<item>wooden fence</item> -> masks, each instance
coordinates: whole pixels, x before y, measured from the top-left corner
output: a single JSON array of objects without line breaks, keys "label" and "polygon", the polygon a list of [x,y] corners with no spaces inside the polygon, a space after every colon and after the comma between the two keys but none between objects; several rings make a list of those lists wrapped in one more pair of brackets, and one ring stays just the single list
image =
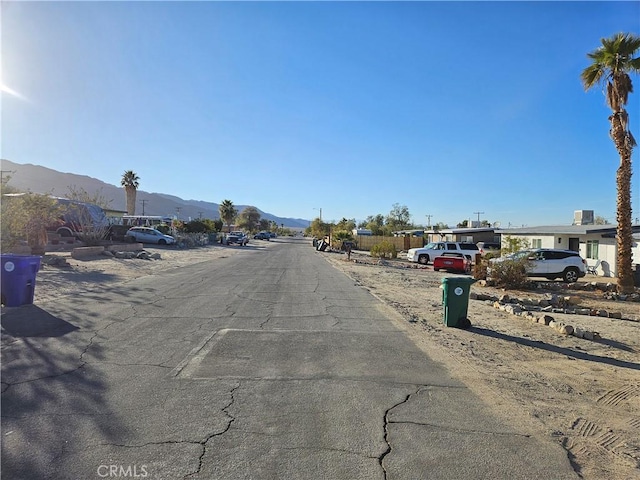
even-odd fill
[{"label": "wooden fence", "polygon": [[374,236],[364,236],[358,235],[354,237],[357,250],[362,250],[369,251],[372,247],[385,241],[393,243],[398,251],[407,250],[411,248],[419,248],[424,246],[424,241],[423,237],[408,236],[402,237]]}]

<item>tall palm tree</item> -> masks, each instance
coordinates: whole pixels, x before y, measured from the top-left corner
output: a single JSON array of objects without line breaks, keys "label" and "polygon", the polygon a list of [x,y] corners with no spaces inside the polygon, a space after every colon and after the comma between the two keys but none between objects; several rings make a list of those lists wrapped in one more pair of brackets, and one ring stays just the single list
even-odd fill
[{"label": "tall palm tree", "polygon": [[238,212],[231,200],[224,200],[219,206],[219,211],[220,217],[226,224],[230,233],[231,224],[236,217]]},{"label": "tall palm tree", "polygon": [[135,215],[136,198],[137,190],[139,186],[139,178],[136,173],[131,170],[124,172],[121,181],[121,186],[123,186],[126,193],[127,215]]},{"label": "tall palm tree", "polygon": [[622,293],[632,293],[634,289],[634,281],[632,269],[632,253],[631,166],[632,150],[636,143],[629,129],[628,116],[625,108],[629,94],[634,91],[629,73],[640,73],[640,58],[632,57],[640,48],[640,37],[626,33],[619,33],[609,38],[601,39],[602,46],[586,55],[594,62],[582,71],[581,80],[586,91],[598,84],[606,86],[605,98],[613,113],[608,117],[611,125],[610,135],[620,156],[620,163],[616,175],[617,189],[617,246],[616,269],[618,280],[618,290]]}]

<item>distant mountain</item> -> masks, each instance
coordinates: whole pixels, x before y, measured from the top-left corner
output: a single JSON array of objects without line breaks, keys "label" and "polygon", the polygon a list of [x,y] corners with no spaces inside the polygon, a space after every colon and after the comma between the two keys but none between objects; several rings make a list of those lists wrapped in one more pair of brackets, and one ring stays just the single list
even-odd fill
[{"label": "distant mountain", "polygon": [[[10,177],[9,185],[22,191],[30,191],[34,193],[49,194],[63,197],[69,194],[69,187],[86,190],[90,195],[98,193],[111,201],[110,206],[113,210],[126,211],[126,197],[122,187],[109,184],[97,179],[87,176],[61,172],[45,167],[29,164],[18,164],[2,158],[0,166],[4,178]],[[169,194],[157,193],[151,193],[138,189],[137,198],[136,214],[141,214],[144,199],[144,214],[149,215],[162,215],[173,216],[177,215],[179,219],[184,220],[200,218],[219,219],[218,208],[220,204],[196,200],[185,200]],[[258,210],[263,218],[291,228],[305,228],[309,225],[309,221],[304,219],[284,218]],[[235,205],[240,213],[247,205]]]}]

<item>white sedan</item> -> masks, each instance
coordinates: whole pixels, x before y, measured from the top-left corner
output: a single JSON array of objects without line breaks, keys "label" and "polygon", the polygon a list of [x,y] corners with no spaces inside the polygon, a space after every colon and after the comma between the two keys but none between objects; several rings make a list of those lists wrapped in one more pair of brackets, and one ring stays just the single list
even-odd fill
[{"label": "white sedan", "polygon": [[133,227],[128,230],[125,236],[125,239],[132,242],[153,243],[160,245],[166,245],[175,244],[175,238],[169,235],[166,235],[156,229],[148,227]]}]

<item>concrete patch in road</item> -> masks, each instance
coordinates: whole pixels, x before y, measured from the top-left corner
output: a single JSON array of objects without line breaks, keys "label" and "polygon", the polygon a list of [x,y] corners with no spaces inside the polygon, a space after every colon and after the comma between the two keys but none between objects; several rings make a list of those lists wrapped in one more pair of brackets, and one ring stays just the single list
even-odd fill
[{"label": "concrete patch in road", "polygon": [[267,380],[316,380],[321,379],[354,380],[423,385],[436,383],[448,386],[462,385],[452,379],[412,344],[402,332],[373,332],[351,331],[346,334],[342,331],[255,330],[223,329],[213,333],[197,346],[173,372],[176,377],[194,379],[221,379],[225,378]]}]

